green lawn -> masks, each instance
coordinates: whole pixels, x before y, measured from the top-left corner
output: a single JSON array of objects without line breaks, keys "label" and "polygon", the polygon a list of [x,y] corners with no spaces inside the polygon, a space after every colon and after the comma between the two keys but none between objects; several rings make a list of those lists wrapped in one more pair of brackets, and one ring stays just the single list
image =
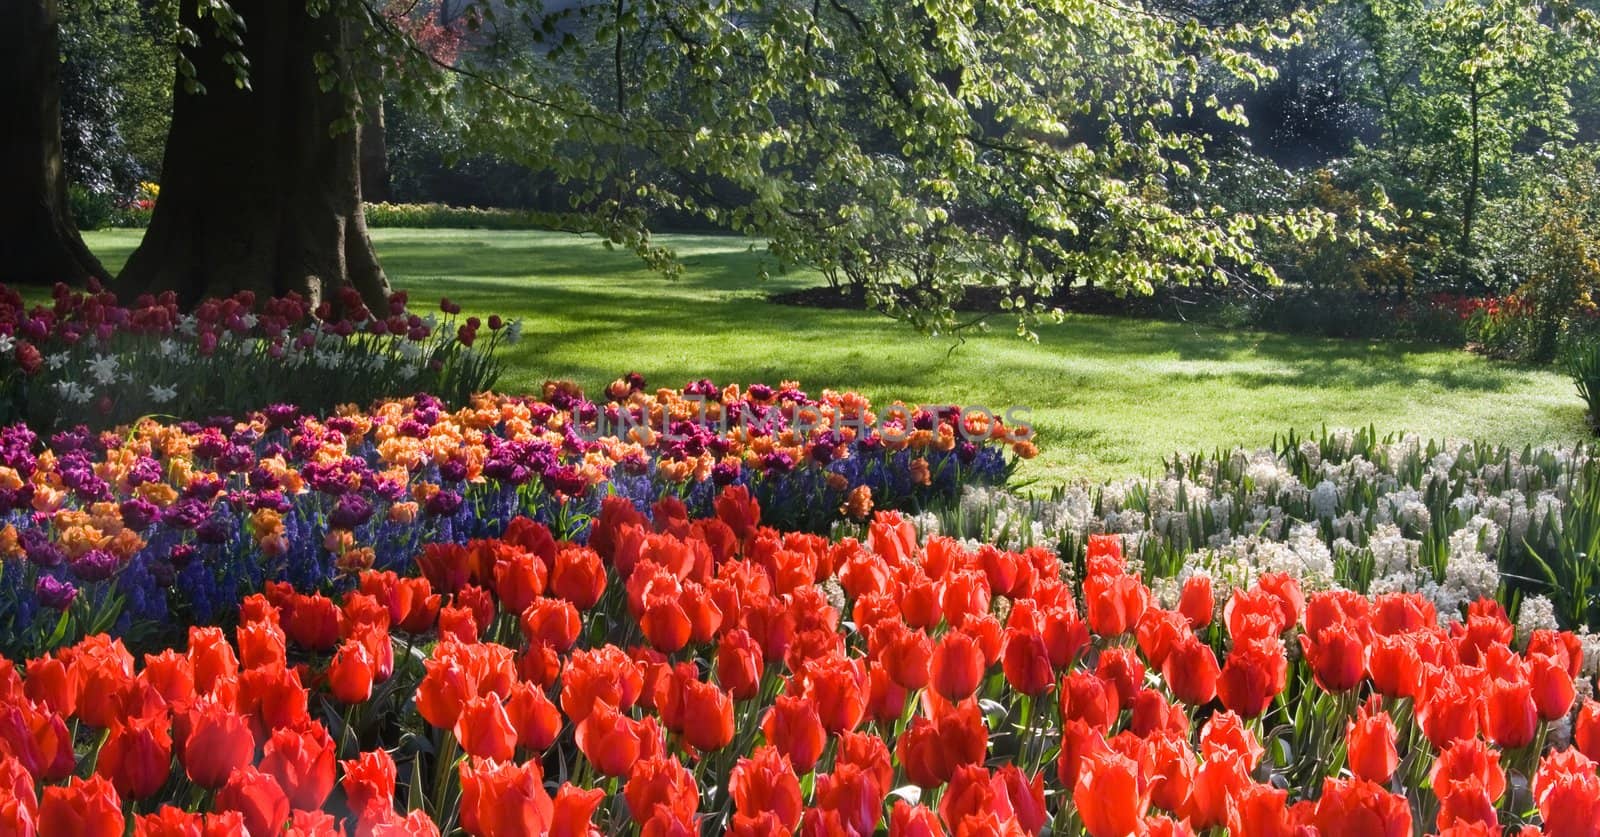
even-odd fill
[{"label": "green lawn", "polygon": [[[1002,318],[993,334],[975,336],[953,349],[948,338],[925,338],[874,313],[797,308],[767,303],[768,292],[820,282],[815,274],[793,274],[762,282],[757,277],[764,253],[741,239],[711,236],[663,236],[686,263],[684,278],[669,281],[644,269],[630,253],[608,251],[596,240],[552,232],[375,230],[375,243],[391,281],[423,304],[444,294],[474,311],[524,318],[527,339],[510,350],[505,390],[528,390],[548,378],[573,378],[592,390],[631,369],[664,386],[707,376],[719,383],[798,380],[809,390],[855,388],[879,403],[892,401],[1029,408],[1043,454],[1022,472],[1045,483],[1081,478],[1103,479],[1149,472],[1171,451],[1268,444],[1276,431],[1373,424],[1381,431],[1408,430],[1431,436],[1466,436],[1519,444],[1577,441],[1585,435],[1580,402],[1570,381],[1554,372],[1502,365],[1462,352],[1428,347],[1229,331],[1177,323],[1083,315],[1041,329],[1038,345],[1016,338]],[[115,270],[138,241],[138,230],[88,233],[89,245]]]}]

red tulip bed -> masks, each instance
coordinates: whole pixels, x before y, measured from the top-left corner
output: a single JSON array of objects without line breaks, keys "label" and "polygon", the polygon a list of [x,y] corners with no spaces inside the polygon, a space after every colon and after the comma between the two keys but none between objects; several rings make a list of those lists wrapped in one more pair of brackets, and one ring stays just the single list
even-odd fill
[{"label": "red tulip bed", "polygon": [[275,585],[242,601],[236,627],[191,627],[186,647],[133,658],[120,641],[99,634],[47,656],[0,666],[0,833],[29,835],[418,834],[948,834],[1233,835],[1600,834],[1600,704],[1576,697],[1582,652],[1574,635],[1543,630],[1519,638],[1499,605],[1486,600],[1443,620],[1416,594],[1303,593],[1292,577],[1267,574],[1249,590],[1212,590],[1204,577],[1188,583],[1176,610],[1160,610],[1140,578],[1127,572],[1117,538],[1093,537],[1081,563],[1038,548],[1017,554],[936,537],[920,544],[909,521],[881,512],[855,540],[770,530],[742,486],[719,497],[716,518],[613,519],[582,546],[557,542],[543,526],[519,517],[500,539],[425,547],[412,576],[366,571],[337,599]]}]

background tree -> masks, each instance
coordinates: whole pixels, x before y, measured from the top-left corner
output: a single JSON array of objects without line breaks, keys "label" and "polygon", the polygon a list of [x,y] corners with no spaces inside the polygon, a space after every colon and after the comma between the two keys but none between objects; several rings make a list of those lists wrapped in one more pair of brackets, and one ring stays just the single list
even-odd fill
[{"label": "background tree", "polygon": [[873,307],[933,332],[964,327],[954,310],[973,287],[994,288],[1024,327],[1059,287],[1090,282],[1122,291],[1147,292],[1158,283],[1272,274],[1253,254],[1252,233],[1263,225],[1316,233],[1332,220],[1315,212],[1275,217],[1235,213],[1195,198],[1208,172],[1206,135],[1185,129],[1178,117],[1206,110],[1227,126],[1244,120],[1203,81],[1219,73],[1248,86],[1273,77],[1264,53],[1292,42],[1290,21],[1280,16],[1221,23],[1164,5],[1106,0],[908,4],[883,0],[765,0],[729,9],[721,3],[656,1],[548,7],[533,3],[477,4],[488,40],[463,71],[491,81],[462,88],[468,130],[514,159],[552,166],[558,178],[589,185],[574,202],[611,223],[617,241],[639,244],[625,232],[629,221],[660,209],[693,212],[769,241],[778,258],[849,278]]},{"label": "background tree", "polygon": [[390,289],[369,241],[361,202],[358,119],[369,9],[360,3],[235,0],[231,4],[181,5],[179,23],[188,41],[181,47],[171,126],[162,167],[162,190],[147,233],[116,282],[121,294],[174,291],[186,302],[245,289],[269,296],[294,291],[317,301],[346,286],[356,289],[371,307],[379,308]]},{"label": "background tree", "polygon": [[92,277],[106,278],[106,271],[84,245],[69,210],[67,180],[62,151],[60,96],[61,92],[57,10],[55,0],[19,0],[10,5],[17,13],[0,36],[0,127],[0,179],[6,199],[0,202],[0,282],[19,283],[82,282]]}]

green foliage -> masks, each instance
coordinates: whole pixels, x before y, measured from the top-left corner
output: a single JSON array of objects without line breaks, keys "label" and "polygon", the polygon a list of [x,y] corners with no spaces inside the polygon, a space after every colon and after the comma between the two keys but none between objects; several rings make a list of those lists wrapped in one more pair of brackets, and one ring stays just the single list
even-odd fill
[{"label": "green foliage", "polygon": [[[608,238],[665,262],[643,233],[643,221],[661,210],[693,213],[770,241],[780,263],[807,265],[864,288],[869,305],[929,332],[947,332],[973,324],[954,313],[970,287],[999,288],[1022,333],[1050,310],[1045,301],[1057,287],[1084,283],[1144,294],[1159,284],[1275,277],[1256,255],[1254,235],[1265,227],[1307,237],[1332,229],[1334,219],[1324,212],[1239,213],[1198,195],[1209,174],[1206,137],[1182,121],[1204,113],[1225,128],[1243,121],[1236,104],[1217,94],[1224,84],[1250,86],[1273,77],[1267,54],[1293,41],[1288,18],[1214,24],[1164,5],[1080,0],[1008,3],[769,0],[730,7],[708,1],[569,6],[522,1],[469,4],[465,20],[480,24],[482,46],[461,59],[462,84],[449,100],[470,143],[536,168],[548,167],[560,183],[574,186],[573,208]],[[448,110],[411,92],[400,93],[418,107]]]},{"label": "green foliage", "polygon": [[[127,198],[141,179],[155,179],[159,174],[170,117],[173,60],[172,34],[176,26],[176,4],[135,0],[76,0],[58,5],[62,62],[63,151],[70,181],[108,201]],[[114,223],[108,216],[101,222]]]},{"label": "green foliage", "polygon": [[1573,342],[1566,351],[1565,365],[1588,409],[1588,419],[1591,427],[1600,435],[1600,340],[1591,339]]},{"label": "green foliage", "polygon": [[378,228],[386,227],[422,229],[435,228],[454,228],[500,230],[518,230],[547,229],[559,226],[563,218],[557,215],[524,210],[490,209],[471,207],[456,207],[433,203],[425,204],[371,203],[365,205],[365,216],[369,227]]},{"label": "green foliage", "polygon": [[1593,77],[1600,56],[1594,11],[1587,2],[1531,0],[1361,0],[1347,26],[1366,45],[1368,75],[1363,95],[1377,113],[1381,136],[1363,152],[1372,158],[1368,166],[1391,187],[1390,195],[1419,219],[1413,234],[1423,253],[1426,273],[1511,288],[1499,262],[1507,252],[1482,247],[1484,207],[1517,191],[1519,165],[1542,143],[1574,140],[1573,91]]}]

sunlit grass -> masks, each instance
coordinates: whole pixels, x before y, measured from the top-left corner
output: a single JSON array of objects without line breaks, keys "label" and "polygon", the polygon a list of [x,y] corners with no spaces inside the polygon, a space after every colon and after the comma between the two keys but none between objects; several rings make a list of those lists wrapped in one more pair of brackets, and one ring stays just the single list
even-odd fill
[{"label": "sunlit grass", "polygon": [[[1264,445],[1285,429],[1368,425],[1432,436],[1466,436],[1518,444],[1576,441],[1584,436],[1583,408],[1570,381],[1555,371],[1515,367],[1436,347],[1228,331],[1188,324],[1084,315],[1039,328],[1039,344],[1021,341],[1002,317],[991,335],[973,335],[958,346],[949,338],[927,338],[873,313],[775,306],[765,300],[770,292],[820,283],[815,273],[778,274],[762,250],[741,239],[712,236],[661,236],[685,262],[684,278],[671,281],[647,270],[629,253],[609,251],[594,239],[554,233],[395,229],[374,231],[375,243],[392,283],[423,305],[444,294],[474,311],[524,318],[527,340],[511,349],[503,389],[527,391],[549,378],[574,378],[592,391],[626,371],[641,371],[652,383],[673,386],[706,376],[720,383],[799,380],[808,390],[857,388],[877,402],[978,404],[1000,413],[1013,406],[1030,409],[1043,453],[1021,475],[1048,484],[1082,477],[1103,479],[1148,472],[1173,451]],[[137,230],[89,233],[89,244],[115,269],[138,241]],[[762,264],[774,269],[773,280],[758,279]]]}]

